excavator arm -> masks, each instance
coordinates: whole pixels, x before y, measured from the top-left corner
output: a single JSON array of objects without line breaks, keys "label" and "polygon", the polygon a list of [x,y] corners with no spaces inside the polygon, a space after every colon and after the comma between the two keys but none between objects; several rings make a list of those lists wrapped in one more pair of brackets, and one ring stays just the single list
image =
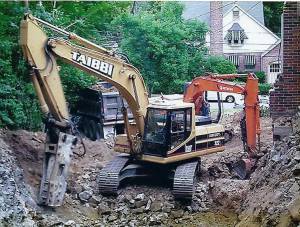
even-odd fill
[{"label": "excavator arm", "polygon": [[[139,148],[139,141],[142,137],[144,132],[144,122],[148,103],[148,96],[145,84],[138,70],[120,57],[110,51],[74,34],[54,26],[31,15],[27,14],[21,22],[20,31],[20,43],[25,58],[31,67],[31,76],[40,104],[42,112],[46,117],[47,139],[45,149],[45,154],[43,168],[43,175],[40,187],[39,202],[44,205],[53,206],[61,206],[66,188],[66,179],[72,154],[72,147],[76,142],[76,138],[72,135],[71,124],[66,101],[63,90],[59,74],[60,67],[57,64],[57,59],[61,59],[67,63],[87,73],[112,84],[118,89],[120,93],[126,100],[133,114],[136,125],[129,125],[128,120],[125,124],[130,149],[134,152]],[[43,28],[49,29],[53,32],[58,33],[64,37],[52,37],[50,39]]]},{"label": "excavator arm", "polygon": [[239,77],[239,75],[230,74],[224,75],[210,75],[206,77],[199,77],[195,78],[187,88],[184,95],[184,101],[187,102],[195,103],[195,102],[199,96],[203,96],[203,93],[206,91],[227,92],[240,94],[244,95],[244,100],[245,106],[244,110],[246,125],[246,149],[249,154],[250,158],[254,156],[256,152],[257,148],[257,140],[259,140],[260,132],[261,132],[260,125],[260,115],[258,93],[258,79],[254,74],[250,73],[247,77],[246,85],[242,86],[228,81],[224,81],[224,79],[233,79]]}]

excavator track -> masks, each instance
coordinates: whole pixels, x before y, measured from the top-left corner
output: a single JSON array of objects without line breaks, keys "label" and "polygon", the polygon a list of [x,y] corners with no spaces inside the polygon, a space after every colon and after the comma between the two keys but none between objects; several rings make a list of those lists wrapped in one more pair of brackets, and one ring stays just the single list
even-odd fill
[{"label": "excavator track", "polygon": [[120,182],[120,174],[122,170],[128,162],[129,161],[129,157],[125,156],[117,156],[104,167],[99,173],[98,178],[99,190],[101,194],[117,194],[117,192]]},{"label": "excavator track", "polygon": [[199,167],[200,162],[199,161],[195,161],[193,162],[185,163],[178,166],[177,167],[175,171],[173,186],[173,194],[176,199],[192,199],[194,194],[196,182],[196,177]]}]

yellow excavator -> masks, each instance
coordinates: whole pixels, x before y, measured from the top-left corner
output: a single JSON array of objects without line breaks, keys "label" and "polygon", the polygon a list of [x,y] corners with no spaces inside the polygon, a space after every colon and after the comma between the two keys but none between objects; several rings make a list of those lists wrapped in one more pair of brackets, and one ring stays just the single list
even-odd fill
[{"label": "yellow excavator", "polygon": [[[72,125],[59,74],[60,67],[56,64],[58,58],[75,67],[115,86],[126,100],[134,118],[134,122],[129,122],[126,108],[122,109],[125,123],[125,133],[116,136],[114,150],[122,154],[118,155],[100,171],[98,178],[99,189],[102,194],[116,194],[121,181],[129,177],[143,176],[147,175],[160,176],[164,173],[173,180],[173,193],[176,198],[192,198],[200,163],[200,157],[207,154],[224,151],[224,127],[210,119],[195,116],[195,103],[182,100],[161,98],[150,101],[144,81],[138,70],[128,62],[126,56],[108,50],[72,33],[68,32],[27,13],[21,22],[20,31],[20,43],[25,57],[31,68],[31,78],[34,85],[41,108],[44,115],[47,135],[43,167],[43,172],[39,195],[39,203],[48,206],[60,206],[63,201],[64,194],[66,190],[66,180],[71,159],[73,148],[77,140],[73,134]],[[46,29],[51,30],[53,36],[47,37]],[[254,102],[252,111],[257,111],[257,107]]]}]

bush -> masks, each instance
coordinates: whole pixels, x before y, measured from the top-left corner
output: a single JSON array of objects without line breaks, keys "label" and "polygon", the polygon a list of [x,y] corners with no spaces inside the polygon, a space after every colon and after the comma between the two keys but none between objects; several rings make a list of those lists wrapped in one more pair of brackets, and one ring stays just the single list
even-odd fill
[{"label": "bush", "polygon": [[259,94],[262,95],[268,95],[270,90],[272,87],[272,85],[267,83],[259,83]]},{"label": "bush", "polygon": [[236,68],[233,63],[223,57],[217,56],[210,56],[209,58],[208,56],[205,66],[205,70],[208,72],[216,73],[221,74],[228,74],[235,73],[237,72]]},{"label": "bush", "polygon": [[266,76],[265,72],[261,71],[257,72],[255,74],[259,80],[259,83],[265,83],[266,81]]}]

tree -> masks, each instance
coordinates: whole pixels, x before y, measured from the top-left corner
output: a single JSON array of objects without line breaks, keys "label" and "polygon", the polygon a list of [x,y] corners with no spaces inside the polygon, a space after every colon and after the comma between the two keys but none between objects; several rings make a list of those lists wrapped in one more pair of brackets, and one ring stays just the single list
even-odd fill
[{"label": "tree", "polygon": [[[122,39],[122,48],[129,56],[136,67],[140,69],[152,91],[168,93],[181,91],[183,83],[207,71],[220,72],[227,67],[223,59],[211,60],[207,54],[207,50],[204,44],[204,36],[207,30],[204,24],[194,21],[184,21],[181,16],[183,8],[179,3],[173,3],[151,2],[145,5],[145,11],[137,15],[129,15],[131,2],[50,2],[41,1],[37,2],[29,2],[30,11],[33,15],[81,36],[103,46],[103,42],[110,41],[106,34],[116,34],[118,40]],[[29,77],[29,70],[23,58],[18,39],[20,21],[25,11],[24,2],[0,2],[0,36],[1,40],[0,47],[0,127],[8,127],[12,129],[21,128],[32,130],[40,129],[41,119],[39,107],[33,87]],[[76,102],[79,89],[88,87],[95,82],[94,78],[71,66],[59,61],[62,68],[60,75],[62,79],[67,100],[71,109]],[[121,30],[123,37],[119,37]]]},{"label": "tree", "polygon": [[[132,64],[139,69],[151,91],[157,93],[161,92],[166,93],[182,92],[184,83],[190,80],[196,76],[202,75],[207,71],[225,72],[229,73],[235,70],[234,66],[230,63],[222,58],[215,58],[211,59],[207,55],[207,49],[205,43],[205,35],[208,30],[205,24],[194,20],[187,21],[182,18],[183,8],[181,4],[174,2],[152,2],[145,5],[141,11],[135,15],[125,14],[116,20],[115,24],[119,26],[122,33],[121,50],[127,54]],[[227,72],[226,64],[230,65]],[[217,67],[212,63],[213,60],[217,65]]]},{"label": "tree", "polygon": [[[25,11],[24,2],[0,2],[0,36],[1,40],[0,47],[0,127],[8,127],[14,129],[19,128],[23,128],[31,130],[40,129],[41,123],[40,111],[35,93],[29,77],[29,71],[26,63],[23,59],[18,40],[19,28],[20,21]],[[94,37],[93,41],[98,42],[103,37],[101,32],[107,29],[111,21],[119,14],[126,11],[130,3],[106,2],[89,2],[85,3],[75,2],[57,2],[55,8],[53,2],[42,2],[29,2],[31,12],[36,16],[58,26],[65,27],[67,26],[69,31],[74,32],[87,38]],[[61,75],[64,88],[70,107],[74,106],[79,89],[87,87],[94,83],[94,79],[79,70],[74,69],[74,67],[61,63],[62,67]]]},{"label": "tree", "polygon": [[279,36],[281,36],[281,16],[283,12],[283,10],[284,2],[263,2],[264,10],[265,25],[272,31]]}]

